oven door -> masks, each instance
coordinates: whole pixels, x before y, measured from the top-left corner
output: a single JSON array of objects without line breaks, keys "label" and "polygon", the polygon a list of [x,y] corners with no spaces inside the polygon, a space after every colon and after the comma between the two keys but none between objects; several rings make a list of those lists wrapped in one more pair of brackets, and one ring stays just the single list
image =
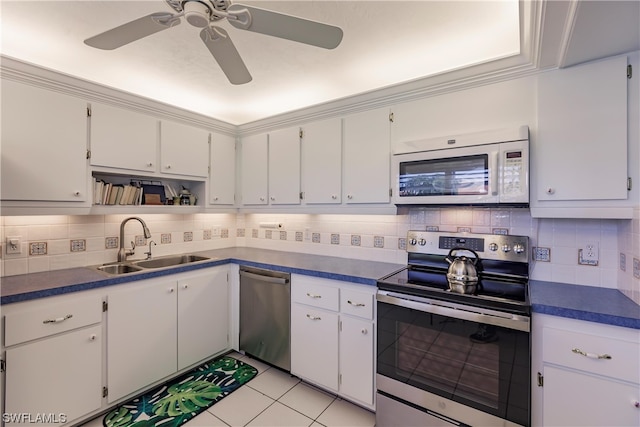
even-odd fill
[{"label": "oven door", "polygon": [[379,290],[377,298],[377,384],[379,395],[395,399],[423,412],[468,425],[530,425],[530,317],[523,316],[386,291]]}]

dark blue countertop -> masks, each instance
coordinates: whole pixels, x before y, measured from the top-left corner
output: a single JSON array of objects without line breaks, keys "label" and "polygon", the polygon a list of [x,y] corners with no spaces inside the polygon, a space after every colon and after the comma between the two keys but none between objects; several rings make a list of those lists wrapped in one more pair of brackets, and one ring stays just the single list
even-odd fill
[{"label": "dark blue countertop", "polygon": [[90,267],[69,269],[5,277],[1,279],[0,290],[0,304],[7,304],[120,284],[226,264],[233,263],[279,271],[313,276],[367,285],[375,286],[377,279],[401,269],[405,265],[298,253],[248,248],[227,248],[200,252],[196,254],[211,257],[210,261],[164,269],[150,270],[117,276],[109,276]]},{"label": "dark blue countertop", "polygon": [[587,286],[531,280],[529,284],[530,297],[533,312],[563,317],[636,329],[640,329],[640,306],[616,289],[611,289]]},{"label": "dark blue countertop", "polygon": [[[7,304],[102,287],[232,263],[267,269],[375,286],[378,279],[406,267],[398,264],[251,248],[227,248],[196,253],[210,257],[211,261],[159,270],[151,270],[120,276],[108,276],[91,268],[78,268],[4,277],[0,285],[0,304]],[[640,307],[616,289],[611,289],[531,280],[530,285],[530,296],[533,312],[631,328],[640,329]]]}]

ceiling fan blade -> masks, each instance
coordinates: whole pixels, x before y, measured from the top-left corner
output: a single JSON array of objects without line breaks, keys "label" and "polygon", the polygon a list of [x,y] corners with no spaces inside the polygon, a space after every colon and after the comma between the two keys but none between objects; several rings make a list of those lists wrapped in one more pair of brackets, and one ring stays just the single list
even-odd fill
[{"label": "ceiling fan blade", "polygon": [[235,85],[245,84],[251,81],[252,77],[233,43],[224,29],[217,27],[206,27],[200,33],[200,37],[230,82]]},{"label": "ceiling fan blade", "polygon": [[241,29],[273,36],[323,48],[332,49],[339,45],[343,36],[341,28],[334,26],[272,11],[239,4],[232,4],[226,11],[233,16],[228,18],[228,22],[235,27]]},{"label": "ceiling fan blade", "polygon": [[109,30],[85,40],[84,43],[92,47],[107,50],[112,50],[145,37],[180,24],[180,18],[170,13],[160,12],[142,17]]}]

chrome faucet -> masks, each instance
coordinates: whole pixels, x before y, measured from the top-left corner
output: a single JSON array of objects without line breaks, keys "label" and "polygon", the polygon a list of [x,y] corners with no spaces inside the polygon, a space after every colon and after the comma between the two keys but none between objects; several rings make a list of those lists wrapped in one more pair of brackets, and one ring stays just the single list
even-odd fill
[{"label": "chrome faucet", "polygon": [[127,222],[131,220],[136,220],[140,222],[142,226],[144,234],[145,239],[151,238],[151,234],[145,222],[141,218],[137,217],[130,217],[123,220],[120,226],[120,232],[119,249],[117,259],[118,262],[122,262],[126,261],[127,256],[133,255],[135,252],[135,244],[136,243],[132,242],[132,249],[124,249],[124,229]]}]

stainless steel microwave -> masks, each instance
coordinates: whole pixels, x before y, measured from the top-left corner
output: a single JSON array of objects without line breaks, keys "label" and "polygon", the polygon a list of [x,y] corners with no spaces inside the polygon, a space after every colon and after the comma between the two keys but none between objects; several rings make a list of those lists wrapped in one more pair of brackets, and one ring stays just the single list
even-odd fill
[{"label": "stainless steel microwave", "polygon": [[512,129],[503,129],[470,134],[401,143],[392,157],[392,176],[394,180],[393,202],[397,205],[489,205],[529,206],[529,133],[527,125]]}]

